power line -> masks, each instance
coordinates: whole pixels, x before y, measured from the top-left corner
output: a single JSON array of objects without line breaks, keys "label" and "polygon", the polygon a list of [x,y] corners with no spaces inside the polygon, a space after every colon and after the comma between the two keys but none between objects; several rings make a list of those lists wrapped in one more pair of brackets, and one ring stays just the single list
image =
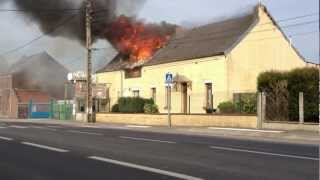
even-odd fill
[{"label": "power line", "polygon": [[[279,23],[289,21],[296,20],[308,17],[319,16],[319,12],[317,13],[312,13],[304,15],[297,16],[289,18],[280,19],[275,22]],[[259,25],[264,25],[272,23],[273,22],[270,22],[261,24]]]},{"label": "power line", "polygon": [[[199,41],[212,39],[216,40],[218,39],[232,37],[242,34],[243,32],[237,28],[232,28],[234,29],[230,29],[222,31],[217,31],[213,33],[212,32],[212,36],[205,36],[201,38],[194,40],[186,40],[186,38],[185,37],[182,41],[184,42],[178,42],[182,40],[180,39],[175,39],[171,40],[178,43],[176,44],[184,44],[190,42],[194,42]],[[282,28],[291,28],[300,26],[310,24],[319,23],[319,20],[315,20],[317,21],[310,21],[301,23],[291,24],[285,26],[279,27]],[[266,29],[255,31],[249,32],[252,33],[261,33],[265,32],[272,31],[276,30],[276,28],[268,28],[270,29]],[[222,35],[226,33],[230,33],[232,34]],[[220,34],[221,36],[216,36]]]},{"label": "power line", "polygon": [[10,50],[5,52],[0,55],[0,57],[3,56],[13,53],[22,49],[28,46],[41,39],[47,35],[51,34],[57,30],[64,25],[72,20],[73,20],[74,17],[76,17],[76,15],[74,15],[72,16],[68,18],[67,18],[56,26],[46,33],[44,33],[41,35],[22,45]]},{"label": "power line", "polygon": [[19,12],[26,13],[30,12],[45,13],[53,13],[70,12],[77,12],[83,10],[81,9],[28,9],[30,10],[26,9],[0,9],[0,12]]},{"label": "power line", "polygon": [[[291,38],[294,37],[299,36],[303,36],[312,34],[316,34],[320,32],[318,31],[309,31],[311,32],[306,32],[291,34],[287,36]],[[251,42],[252,41],[260,41],[272,39],[278,39],[283,37],[281,36],[274,36],[276,37],[272,37],[257,39],[249,40],[247,40]]]}]

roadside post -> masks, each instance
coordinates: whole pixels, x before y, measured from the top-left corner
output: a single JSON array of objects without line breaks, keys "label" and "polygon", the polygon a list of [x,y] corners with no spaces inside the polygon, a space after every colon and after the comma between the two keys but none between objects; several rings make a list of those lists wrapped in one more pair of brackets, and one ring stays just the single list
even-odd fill
[{"label": "roadside post", "polygon": [[171,118],[171,88],[173,81],[173,74],[169,72],[167,74],[166,72],[165,78],[165,82],[167,89],[166,87],[167,91],[167,103],[168,119],[168,125],[171,129],[172,125]]},{"label": "roadside post", "polygon": [[304,94],[303,92],[299,92],[299,122],[300,124],[304,124]]}]

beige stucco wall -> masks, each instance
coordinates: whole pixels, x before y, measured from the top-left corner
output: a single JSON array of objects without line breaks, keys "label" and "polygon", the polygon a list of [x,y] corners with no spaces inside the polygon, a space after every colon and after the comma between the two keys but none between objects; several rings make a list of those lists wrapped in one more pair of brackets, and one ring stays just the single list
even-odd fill
[{"label": "beige stucco wall", "polygon": [[[124,72],[116,71],[118,72],[111,72],[99,74],[97,76],[98,83],[107,83],[110,88],[111,104],[115,104],[117,99],[121,96],[121,86],[123,90],[123,96],[133,96],[133,90],[140,90],[140,96],[146,98],[151,98],[151,88],[156,88],[157,93],[156,96],[156,103],[159,107],[160,112],[163,113],[167,111],[165,108],[165,74],[168,72],[185,76],[192,81],[192,87],[188,88],[188,94],[191,98],[190,109],[191,113],[204,113],[205,99],[205,82],[212,82],[214,89],[214,107],[216,108],[220,102],[227,100],[227,96],[226,75],[227,73],[225,57],[223,56],[216,57],[205,58],[192,60],[145,67],[142,70],[142,78],[124,79]],[[172,113],[182,113],[182,94],[180,89],[173,89],[172,96]]]},{"label": "beige stucco wall", "polygon": [[[171,119],[172,121],[172,126],[177,127],[219,127],[243,128],[257,128],[257,116],[224,116],[202,115],[172,115]],[[97,122],[103,123],[120,124],[144,125],[149,126],[168,126],[168,120],[167,115],[158,115],[136,114],[97,114],[96,117]]]},{"label": "beige stucco wall", "polygon": [[260,8],[259,13],[259,20],[256,25],[249,33],[227,56],[228,74],[228,88],[230,91],[251,92],[255,92],[257,88],[257,78],[260,73],[271,70],[289,70],[307,65],[304,61],[297,53],[291,45],[289,41],[287,41],[281,32],[272,22],[269,16],[264,12],[263,8]]}]

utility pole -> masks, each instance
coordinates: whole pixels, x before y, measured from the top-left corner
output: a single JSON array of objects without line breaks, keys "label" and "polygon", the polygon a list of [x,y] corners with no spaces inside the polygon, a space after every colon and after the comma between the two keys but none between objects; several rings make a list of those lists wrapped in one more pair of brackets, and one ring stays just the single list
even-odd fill
[{"label": "utility pole", "polygon": [[87,51],[86,70],[86,80],[87,84],[86,99],[86,112],[87,122],[92,123],[94,123],[93,114],[93,110],[92,105],[93,107],[92,92],[92,43],[91,24],[92,16],[91,18],[92,8],[92,4],[91,0],[87,0],[86,3],[86,28],[86,45]]}]

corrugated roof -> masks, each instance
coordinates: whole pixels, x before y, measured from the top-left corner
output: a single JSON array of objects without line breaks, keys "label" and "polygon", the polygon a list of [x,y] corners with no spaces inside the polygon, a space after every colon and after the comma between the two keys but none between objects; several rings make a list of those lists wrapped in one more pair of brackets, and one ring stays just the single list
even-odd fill
[{"label": "corrugated roof", "polygon": [[32,99],[33,102],[38,103],[46,103],[50,102],[51,98],[47,93],[42,92],[38,90],[26,90],[16,89],[15,92],[17,96],[19,103],[30,103],[28,102]]}]

